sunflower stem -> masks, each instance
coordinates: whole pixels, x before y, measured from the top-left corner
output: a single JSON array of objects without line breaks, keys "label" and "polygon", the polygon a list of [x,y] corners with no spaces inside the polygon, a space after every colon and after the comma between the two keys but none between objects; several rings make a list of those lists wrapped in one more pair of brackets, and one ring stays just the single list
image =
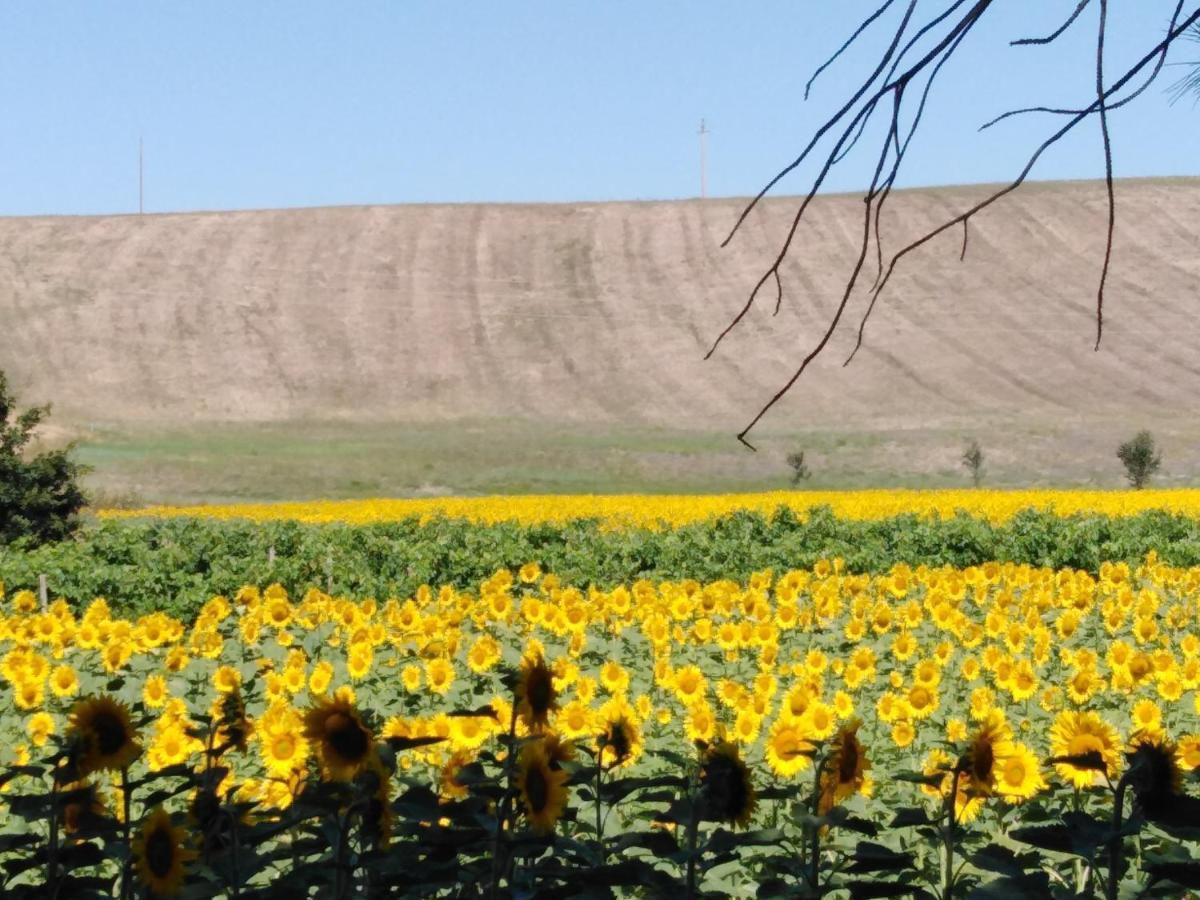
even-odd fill
[{"label": "sunflower stem", "polygon": [[1119,780],[1114,793],[1114,806],[1112,820],[1112,836],[1109,842],[1108,851],[1108,876],[1105,886],[1105,892],[1107,900],[1116,900],[1119,894],[1120,874],[1122,859],[1123,840],[1120,833],[1123,826],[1123,804],[1127,781],[1125,777]]},{"label": "sunflower stem", "polygon": [[131,889],[130,878],[132,862],[131,823],[130,819],[131,803],[131,787],[129,783],[128,768],[121,768],[122,818],[124,844],[127,851],[127,856],[122,868],[120,896],[124,900],[130,896]]},{"label": "sunflower stem", "polygon": [[509,813],[509,808],[514,795],[513,783],[515,738],[518,705],[514,699],[506,741],[506,754],[504,773],[505,789],[500,801],[492,844],[492,877],[489,896],[494,900],[499,896],[499,885],[502,872],[508,867],[501,861],[501,855],[503,832]]},{"label": "sunflower stem", "polygon": [[961,771],[961,766],[955,766],[952,777],[951,789],[945,801],[945,808],[946,824],[943,830],[943,838],[941,900],[952,900],[955,875],[953,867],[954,849],[954,841],[956,829],[956,802]]},{"label": "sunflower stem", "polygon": [[604,866],[606,859],[606,854],[603,833],[603,823],[601,801],[601,794],[603,767],[604,742],[602,740],[597,758],[596,784],[595,791],[596,836],[598,852],[599,865]]}]

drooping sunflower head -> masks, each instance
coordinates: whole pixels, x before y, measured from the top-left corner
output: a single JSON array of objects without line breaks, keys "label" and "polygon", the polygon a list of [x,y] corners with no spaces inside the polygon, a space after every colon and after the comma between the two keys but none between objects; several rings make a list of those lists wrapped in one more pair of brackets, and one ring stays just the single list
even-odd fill
[{"label": "drooping sunflower head", "polygon": [[740,758],[736,745],[725,740],[706,746],[702,755],[700,774],[701,794],[706,810],[707,818],[743,827],[748,825],[756,804],[756,794],[746,765]]},{"label": "drooping sunflower head", "polygon": [[832,740],[832,750],[822,774],[819,804],[819,814],[823,815],[839,803],[862,789],[870,764],[857,733],[862,721],[855,719],[843,726]]},{"label": "drooping sunflower head", "polygon": [[331,781],[349,781],[368,764],[374,755],[374,741],[371,732],[363,722],[355,706],[348,698],[336,696],[332,698],[320,698],[304,715],[304,736],[318,752],[326,775]]},{"label": "drooping sunflower head", "polygon": [[515,781],[528,823],[535,832],[546,834],[553,832],[566,807],[567,791],[565,784],[568,776],[566,770],[553,768],[543,740],[532,740],[523,747],[518,758]]},{"label": "drooping sunflower head", "polygon": [[557,695],[555,690],[553,673],[541,653],[534,653],[523,660],[520,670],[516,693],[518,715],[529,730],[533,732],[539,731],[547,726],[550,713],[557,708]]},{"label": "drooping sunflower head", "polygon": [[82,776],[98,771],[117,771],[127,768],[142,752],[127,707],[108,694],[81,699],[76,702],[69,715],[69,738],[75,741],[78,774]]},{"label": "drooping sunflower head", "polygon": [[176,896],[180,891],[184,880],[186,864],[196,857],[196,853],[186,846],[186,835],[183,828],[173,826],[169,815],[159,806],[147,816],[133,842],[134,867],[139,879],[153,896]]}]

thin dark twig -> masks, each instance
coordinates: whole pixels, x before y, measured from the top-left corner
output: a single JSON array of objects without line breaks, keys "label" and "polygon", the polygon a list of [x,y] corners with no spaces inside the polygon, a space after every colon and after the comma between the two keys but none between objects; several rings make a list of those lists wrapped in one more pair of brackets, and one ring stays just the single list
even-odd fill
[{"label": "thin dark twig", "polygon": [[807,100],[812,86],[821,74],[841,56],[861,36],[863,32],[891,7],[895,0],[886,0],[880,8],[863,21],[851,36],[843,43],[839,49],[820,66],[816,70],[805,85],[804,99]]},{"label": "thin dark twig", "polygon": [[1095,350],[1099,351],[1103,327],[1103,307],[1104,295],[1111,259],[1116,214],[1111,139],[1108,123],[1108,114],[1104,86],[1104,49],[1107,20],[1107,10],[1108,0],[1100,0],[1099,28],[1097,42],[1096,80],[1100,122],[1105,156],[1105,174],[1108,209],[1107,233],[1105,255],[1097,295],[1096,318],[1096,339]]},{"label": "thin dark twig", "polygon": [[775,185],[804,161],[824,135],[854,107],[891,60],[915,9],[917,0],[910,0],[910,4],[902,21],[892,41],[877,67],[843,107],[820,128],[800,155],[771,179],[745,207],[728,235],[721,243],[721,247],[726,246],[738,230],[749,214],[761,200]]},{"label": "thin dark twig", "polygon": [[1029,38],[1021,39],[1011,42],[1011,46],[1034,45],[1043,45],[1051,43],[1063,34],[1078,18],[1090,4],[1092,0],[1079,0],[1076,8],[1066,22],[1050,35],[1042,38]]},{"label": "thin dark twig", "polygon": [[862,240],[859,255],[832,320],[816,347],[809,354],[789,381],[763,408],[758,414],[737,436],[738,440],[752,451],[757,449],[745,438],[748,433],[774,404],[789,390],[807,366],[824,348],[834,333],[847,305],[865,261],[869,245],[872,217],[872,205],[876,196],[881,174],[887,157],[890,141],[885,141],[883,150],[879,156],[873,178],[865,199],[865,209]]},{"label": "thin dark twig", "polygon": [[781,279],[779,274],[778,267],[772,270],[774,275],[777,291],[776,301],[773,315],[777,316],[780,311],[783,293]]},{"label": "thin dark twig", "polygon": [[[957,37],[947,48],[931,72],[923,90],[915,115],[902,145],[899,141],[898,120],[900,113],[899,106],[903,88],[898,86],[896,107],[894,112],[892,138],[896,144],[896,157],[894,161],[879,202],[875,208],[875,220],[874,227],[877,263],[876,285],[883,272],[882,243],[880,223],[883,208],[889,198],[903,160],[923,117],[933,85],[941,71],[970,31],[974,21],[968,17],[962,24]],[[979,9],[978,15],[982,15],[983,10]]]},{"label": "thin dark twig", "polygon": [[[1109,112],[1125,106],[1141,95],[1154,83],[1165,66],[1170,46],[1165,45],[1155,66],[1145,82],[1135,91],[1121,99],[1106,105]],[[1046,107],[1031,107],[1008,111],[981,125],[978,131],[983,131],[1013,116],[1034,113],[1042,113],[1060,115],[1079,115],[1084,110]],[[1167,30],[1173,29],[1182,11],[1185,0],[1179,0]]]},{"label": "thin dark twig", "polygon": [[968,249],[969,229],[969,222],[967,218],[962,219],[963,229],[963,236],[962,247],[960,255],[960,262],[964,261]]}]

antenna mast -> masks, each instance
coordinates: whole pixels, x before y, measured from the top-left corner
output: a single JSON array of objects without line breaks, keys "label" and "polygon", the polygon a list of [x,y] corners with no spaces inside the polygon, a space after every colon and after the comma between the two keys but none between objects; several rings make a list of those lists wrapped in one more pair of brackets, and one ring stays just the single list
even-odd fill
[{"label": "antenna mast", "polygon": [[698,132],[700,144],[700,179],[701,189],[700,194],[701,198],[707,197],[706,154],[706,138],[709,133],[706,127],[705,119],[701,118]]}]

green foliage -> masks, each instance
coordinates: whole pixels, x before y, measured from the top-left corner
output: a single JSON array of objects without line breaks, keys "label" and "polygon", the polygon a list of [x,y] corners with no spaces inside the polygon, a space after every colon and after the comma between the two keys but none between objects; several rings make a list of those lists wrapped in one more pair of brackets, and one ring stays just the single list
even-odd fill
[{"label": "green foliage", "polygon": [[1045,510],[1025,510],[1000,526],[962,513],[943,519],[905,515],[873,522],[838,519],[828,507],[819,507],[803,521],[784,507],[771,516],[742,512],[669,530],[604,530],[594,521],[526,526],[509,523],[486,526],[446,519],[365,525],[223,522],[189,519],[105,521],[84,530],[75,540],[49,544],[0,546],[0,579],[9,591],[36,588],[39,574],[47,574],[51,595],[82,604],[102,595],[123,615],[162,610],[189,619],[212,594],[231,594],[243,585],[278,582],[298,597],[310,586],[358,597],[408,596],[422,584],[450,584],[460,589],[473,588],[497,570],[535,560],[570,583],[607,588],[638,579],[744,580],[754,571],[811,567],[818,559],[842,557],[849,572],[884,573],[896,564],[964,567],[994,560],[1097,572],[1102,560],[1138,564],[1152,548],[1165,563],[1178,566],[1200,565],[1200,520],[1159,510],[1118,518],[1096,515],[1059,516]]},{"label": "green foliage", "polygon": [[1142,430],[1132,439],[1120,445],[1116,454],[1126,468],[1126,476],[1133,488],[1143,489],[1161,465],[1161,454],[1157,450],[1154,439],[1149,431]]},{"label": "green foliage", "polygon": [[35,543],[60,540],[71,534],[79,525],[79,513],[86,500],[77,482],[84,469],[69,456],[73,447],[45,452],[27,459],[23,453],[38,426],[50,412],[50,406],[32,407],[19,414],[15,411],[15,398],[9,393],[6,376],[0,371],[0,544],[25,538]]}]

